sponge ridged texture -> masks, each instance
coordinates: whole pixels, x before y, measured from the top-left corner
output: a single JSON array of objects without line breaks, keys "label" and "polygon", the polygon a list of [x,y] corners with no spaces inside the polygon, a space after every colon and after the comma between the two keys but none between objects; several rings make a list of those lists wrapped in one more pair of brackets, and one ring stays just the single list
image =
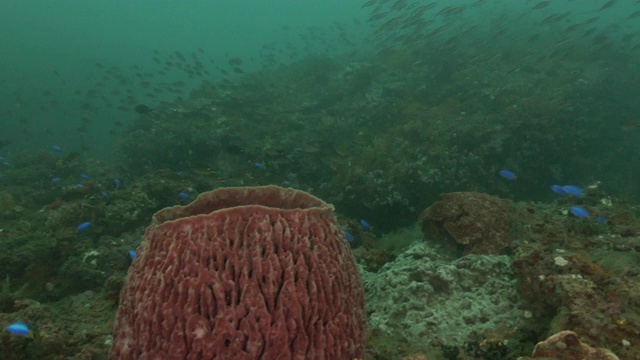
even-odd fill
[{"label": "sponge ridged texture", "polygon": [[192,204],[159,210],[147,230],[122,292],[114,330],[114,341],[110,355],[112,359],[363,359],[365,322],[363,289],[351,251],[332,213],[333,207],[304,192],[272,186],[244,188],[225,188],[200,195]]}]

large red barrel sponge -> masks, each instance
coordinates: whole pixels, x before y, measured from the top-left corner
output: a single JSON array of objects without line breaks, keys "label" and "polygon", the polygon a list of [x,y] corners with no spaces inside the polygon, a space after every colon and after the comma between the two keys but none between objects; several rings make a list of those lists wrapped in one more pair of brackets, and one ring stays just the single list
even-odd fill
[{"label": "large red barrel sponge", "polygon": [[360,359],[364,356],[365,317],[363,289],[352,253],[332,213],[332,206],[304,192],[272,186],[261,187],[225,188],[202,194],[191,204],[164,209],[154,214],[152,223],[147,229],[122,291],[115,323],[113,344],[110,354],[111,359]]}]

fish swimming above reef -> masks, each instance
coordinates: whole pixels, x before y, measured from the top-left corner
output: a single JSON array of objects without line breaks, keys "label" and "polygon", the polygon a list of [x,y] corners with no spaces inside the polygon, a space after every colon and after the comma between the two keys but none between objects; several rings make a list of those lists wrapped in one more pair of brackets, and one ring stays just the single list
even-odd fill
[{"label": "fish swimming above reef", "polygon": [[354,240],[355,239],[353,235],[345,229],[342,229],[343,234],[345,235],[345,240],[346,238],[347,242],[352,243]]},{"label": "fish swimming above reef", "polygon": [[513,180],[517,179],[517,175],[513,172],[509,170],[501,170],[500,172],[499,170],[499,175],[504,178],[509,180]]},{"label": "fish swimming above reef", "polygon": [[626,20],[630,20],[640,16],[640,10],[634,12],[626,18],[628,19]]},{"label": "fish swimming above reef", "polygon": [[581,207],[575,206],[573,208],[572,206],[569,210],[573,215],[579,218],[585,218],[589,216],[589,214],[587,210]]},{"label": "fish swimming above reef", "polygon": [[566,185],[561,188],[565,191],[564,192],[570,195],[576,196],[580,196],[583,194],[583,190],[579,187],[572,185]]},{"label": "fish swimming above reef", "polygon": [[228,60],[228,64],[235,67],[243,64],[243,60],[241,58],[235,57]]},{"label": "fish swimming above reef", "polygon": [[139,114],[143,115],[147,115],[151,113],[153,110],[149,107],[147,105],[141,104],[139,104],[134,107],[134,111]]},{"label": "fish swimming above reef", "polygon": [[610,0],[602,6],[599,10],[600,11],[604,10],[611,7],[616,4],[617,0]]},{"label": "fish swimming above reef", "polygon": [[19,321],[11,324],[7,327],[7,331],[10,333],[14,335],[32,337],[32,335],[31,331],[27,325],[23,322]]},{"label": "fish swimming above reef", "polygon": [[85,222],[77,226],[76,230],[79,232],[87,230],[90,227],[91,223],[92,222]]},{"label": "fish swimming above reef", "polygon": [[541,1],[532,7],[531,10],[537,10],[542,9],[550,5],[551,1]]}]

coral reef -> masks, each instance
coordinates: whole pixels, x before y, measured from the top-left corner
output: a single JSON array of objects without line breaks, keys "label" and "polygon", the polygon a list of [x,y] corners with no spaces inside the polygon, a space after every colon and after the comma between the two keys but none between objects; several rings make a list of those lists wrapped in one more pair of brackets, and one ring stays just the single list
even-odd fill
[{"label": "coral reef", "polygon": [[566,210],[558,209],[553,210],[539,204],[516,204],[513,216],[520,220],[513,230],[519,234],[514,251],[513,268],[518,280],[519,291],[526,304],[525,310],[531,315],[530,331],[537,337],[545,338],[564,330],[571,330],[591,346],[608,348],[623,358],[633,359],[640,356],[637,347],[624,345],[638,341],[640,319],[637,314],[639,304],[637,300],[640,289],[637,280],[640,272],[632,265],[637,259],[633,249],[637,248],[638,237],[620,237],[620,232],[637,222],[636,215],[615,214],[607,201],[602,201],[598,192],[582,199],[595,213],[605,213],[615,219],[625,218],[624,225],[616,222],[602,223],[595,221],[580,221],[566,214]]},{"label": "coral reef", "polygon": [[[199,193],[220,187],[274,185],[303,189],[336,206],[340,227],[354,236],[351,246],[366,286],[368,330],[365,346],[367,359],[502,360],[530,354],[537,342],[540,356],[564,348],[607,357],[606,352],[586,347],[609,349],[623,359],[640,359],[640,212],[637,205],[639,162],[628,160],[639,151],[637,105],[640,43],[633,26],[640,12],[620,11],[621,1],[580,2],[579,12],[556,1],[508,2],[475,1],[459,5],[436,2],[370,0],[359,11],[372,12],[370,21],[354,21],[366,41],[350,43],[342,54],[321,51],[330,43],[319,28],[286,44],[295,55],[267,43],[243,68],[227,68],[218,58],[209,70],[202,48],[185,57],[178,50],[163,58],[159,50],[145,64],[102,64],[71,87],[58,82],[40,107],[35,106],[38,90],[22,86],[8,102],[1,126],[10,126],[0,144],[0,279],[6,279],[0,295],[0,327],[19,320],[27,322],[36,335],[24,338],[0,331],[0,359],[105,359],[113,340],[110,336],[115,309],[130,264],[140,273],[148,248],[139,244],[150,218],[161,208],[190,202]],[[27,135],[64,132],[79,117],[79,134],[65,134],[70,143],[50,148],[55,137]],[[103,139],[112,162],[94,160],[84,144]],[[548,189],[551,184],[572,184],[585,188],[582,196],[563,196]],[[209,275],[191,253],[186,252],[179,271]],[[323,276],[302,256],[295,276]],[[218,241],[210,256],[228,256],[233,242]],[[341,40],[348,38],[350,26],[336,23],[331,26]],[[223,305],[235,298],[227,278],[218,279],[225,289]],[[354,299],[343,301],[346,311],[360,307],[361,290]],[[76,94],[62,102],[55,98],[55,92],[72,88]],[[570,207],[582,207],[592,215],[579,219],[570,214]],[[193,276],[174,293],[193,300],[185,286],[194,284]],[[409,227],[428,204],[420,219],[423,235]],[[518,174],[510,180],[499,177],[501,168]],[[249,312],[245,306],[229,318],[234,322]],[[330,235],[344,239],[333,218]],[[105,110],[109,123],[89,118]],[[71,105],[57,117],[45,112]],[[360,331],[353,331],[348,341],[360,343]],[[29,146],[19,151],[18,138],[26,138]],[[28,125],[35,114],[48,118]],[[172,340],[167,323],[162,338]],[[88,222],[92,225],[80,232],[77,225]],[[372,227],[362,228],[358,220],[365,219]],[[199,329],[189,340],[201,341]],[[286,267],[273,260],[264,266]],[[247,335],[264,328],[254,324]],[[188,307],[186,299],[169,299]],[[293,40],[293,28],[282,33]],[[83,97],[83,86],[94,80]],[[346,272],[354,278],[355,266]],[[301,312],[293,303],[291,313]],[[204,236],[193,241],[201,246]]]}]

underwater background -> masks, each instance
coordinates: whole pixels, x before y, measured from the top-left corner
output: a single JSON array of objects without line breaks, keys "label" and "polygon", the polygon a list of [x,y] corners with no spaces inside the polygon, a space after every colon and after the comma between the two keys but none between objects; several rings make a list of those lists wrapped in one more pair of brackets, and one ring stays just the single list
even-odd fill
[{"label": "underwater background", "polygon": [[235,1],[33,1],[0,1],[0,197],[0,359],[106,359],[119,295],[128,269],[153,214],[164,207],[190,203],[199,193],[227,186],[279,185],[304,190],[334,205],[338,219],[359,264],[367,298],[367,359],[513,359],[534,354],[534,345],[567,329],[576,333],[585,347],[608,349],[622,359],[640,359],[640,211],[637,204],[640,191],[640,2],[632,0],[444,1],[417,0]]}]

